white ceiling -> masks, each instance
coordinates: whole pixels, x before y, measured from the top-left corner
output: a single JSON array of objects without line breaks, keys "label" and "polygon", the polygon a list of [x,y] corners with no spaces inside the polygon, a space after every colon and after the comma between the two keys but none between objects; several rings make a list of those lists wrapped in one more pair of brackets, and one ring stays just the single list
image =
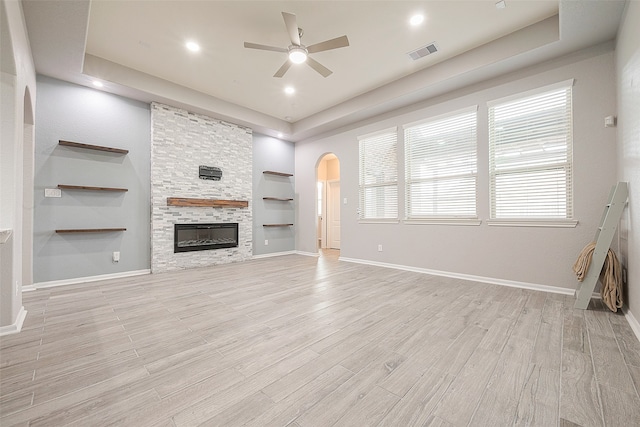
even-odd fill
[{"label": "white ceiling", "polygon": [[[24,0],[23,5],[36,68],[39,73],[86,85],[97,77],[105,82],[104,90],[142,100],[164,102],[252,127],[259,132],[274,135],[281,131],[285,138],[296,141],[422,100],[451,89],[613,39],[623,10],[624,1],[544,1],[506,0],[507,8],[497,9],[494,0],[450,1],[95,1],[78,0],[51,2]],[[303,43],[309,45],[347,34],[350,47],[312,54],[313,58],[332,70],[333,74],[325,79],[305,64],[294,65],[281,80],[272,76],[286,59],[287,54],[243,48],[244,41],[283,47],[290,45],[281,11],[297,14],[298,26],[304,29]],[[406,53],[434,41],[440,51],[415,62]],[[427,17],[422,25],[412,28],[407,21],[416,12]],[[196,40],[203,50],[195,54],[185,49],[186,40]],[[294,86],[295,95],[284,94],[284,86]]]}]

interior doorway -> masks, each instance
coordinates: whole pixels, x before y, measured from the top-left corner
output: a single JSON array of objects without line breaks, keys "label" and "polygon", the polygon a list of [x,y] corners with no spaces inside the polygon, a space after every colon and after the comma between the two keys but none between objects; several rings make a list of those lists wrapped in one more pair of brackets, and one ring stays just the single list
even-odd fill
[{"label": "interior doorway", "polygon": [[317,184],[317,240],[319,249],[340,249],[341,236],[340,229],[340,162],[336,155],[332,153],[328,153],[321,157],[316,168]]},{"label": "interior doorway", "polygon": [[340,249],[340,181],[332,180],[328,181],[327,192],[327,236],[328,248],[333,249]]}]

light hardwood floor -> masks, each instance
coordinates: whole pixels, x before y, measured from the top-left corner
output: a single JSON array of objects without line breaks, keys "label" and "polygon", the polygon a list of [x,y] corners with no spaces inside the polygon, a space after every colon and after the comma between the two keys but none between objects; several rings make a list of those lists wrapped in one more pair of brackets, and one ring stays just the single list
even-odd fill
[{"label": "light hardwood floor", "polygon": [[22,333],[0,339],[0,425],[157,426],[209,425],[214,426],[500,426],[523,425],[556,426],[640,426],[640,345],[623,316],[610,313],[595,301],[588,311],[574,310],[570,297],[341,262],[333,252],[319,258],[292,255],[201,269],[53,288],[23,294],[28,315]]}]

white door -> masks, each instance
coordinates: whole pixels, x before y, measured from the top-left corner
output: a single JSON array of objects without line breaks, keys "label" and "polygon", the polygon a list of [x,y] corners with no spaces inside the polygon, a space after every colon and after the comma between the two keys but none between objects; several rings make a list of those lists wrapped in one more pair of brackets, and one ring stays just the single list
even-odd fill
[{"label": "white door", "polygon": [[329,247],[333,249],[340,249],[340,181],[330,181],[328,184],[328,213],[328,219],[327,223],[328,229],[328,233]]}]

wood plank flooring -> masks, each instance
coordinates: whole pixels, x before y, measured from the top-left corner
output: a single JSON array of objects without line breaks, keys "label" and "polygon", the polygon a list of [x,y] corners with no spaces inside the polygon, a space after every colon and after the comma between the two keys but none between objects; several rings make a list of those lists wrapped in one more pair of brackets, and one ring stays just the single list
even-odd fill
[{"label": "wood plank flooring", "polygon": [[319,258],[292,255],[208,268],[52,288],[23,294],[28,315],[22,333],[0,339],[0,424],[4,426],[104,426],[343,426],[640,426],[640,345],[623,316],[609,312],[596,300],[587,311],[574,310],[571,297],[341,262],[330,250]]}]

